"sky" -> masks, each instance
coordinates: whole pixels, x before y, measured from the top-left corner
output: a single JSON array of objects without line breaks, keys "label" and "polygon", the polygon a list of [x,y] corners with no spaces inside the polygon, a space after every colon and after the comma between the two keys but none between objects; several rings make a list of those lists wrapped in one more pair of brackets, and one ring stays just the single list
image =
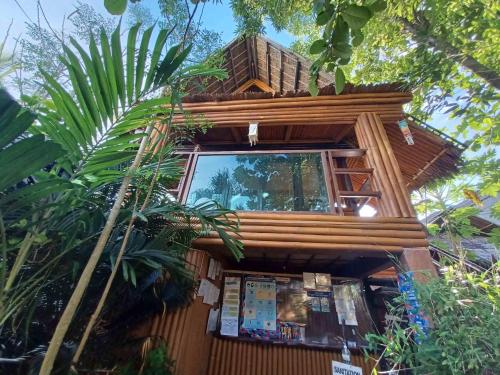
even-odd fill
[{"label": "sky", "polygon": [[[38,18],[37,5],[38,0],[0,0],[0,36],[2,39],[12,20],[12,26],[10,32],[10,37],[7,42],[7,47],[13,48],[15,42],[14,37],[22,36],[26,29],[25,23],[30,19],[36,22]],[[228,43],[235,38],[235,30],[236,28],[229,2],[228,0],[222,0],[222,3],[215,4],[212,2],[207,2],[204,8],[202,22],[205,28],[220,32],[224,43]],[[60,29],[64,18],[74,11],[77,0],[39,0],[45,14],[55,29]],[[266,24],[266,33],[269,38],[287,47],[291,44],[293,37],[286,32],[277,32],[271,25]],[[151,11],[153,17],[160,16],[158,6],[156,0],[142,0],[141,3]],[[100,13],[107,14],[103,4],[103,0],[88,0],[84,2],[89,4]],[[43,14],[40,17],[43,23]]]}]

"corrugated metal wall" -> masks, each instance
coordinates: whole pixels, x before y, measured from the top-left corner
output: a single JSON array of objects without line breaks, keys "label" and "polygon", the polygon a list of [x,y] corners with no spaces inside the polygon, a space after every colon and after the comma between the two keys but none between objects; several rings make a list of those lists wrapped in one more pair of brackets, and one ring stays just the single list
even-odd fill
[{"label": "corrugated metal wall", "polygon": [[[168,346],[170,357],[176,362],[175,371],[176,375],[303,375],[331,375],[331,360],[341,360],[340,351],[333,351],[292,347],[246,342],[230,339],[217,338],[205,333],[210,306],[202,303],[201,298],[197,298],[189,307],[157,316],[146,326],[141,331],[151,337],[161,337]],[[187,259],[199,278],[206,277],[209,259],[207,253],[200,251],[190,251]],[[371,366],[365,362],[362,354],[352,354],[353,364],[362,367],[364,374],[370,374]]]},{"label": "corrugated metal wall", "polygon": [[[234,340],[214,338],[211,351],[208,375],[332,375],[332,369],[331,360],[341,361],[341,355],[339,351],[332,351],[262,344],[245,342]],[[365,362],[362,354],[351,354],[352,364],[363,368],[363,374],[370,374],[371,368],[370,364]]]},{"label": "corrugated metal wall", "polygon": [[[189,307],[177,310],[172,312],[157,316],[152,321],[148,329],[148,336],[153,337],[161,337],[168,347],[170,357],[176,362],[176,375],[207,375],[207,370],[210,350],[212,343],[212,336],[205,334],[209,310],[210,306],[202,303],[201,298],[197,298]],[[199,279],[206,277],[209,258],[206,252],[198,251],[190,251],[187,256],[187,260]]]}]

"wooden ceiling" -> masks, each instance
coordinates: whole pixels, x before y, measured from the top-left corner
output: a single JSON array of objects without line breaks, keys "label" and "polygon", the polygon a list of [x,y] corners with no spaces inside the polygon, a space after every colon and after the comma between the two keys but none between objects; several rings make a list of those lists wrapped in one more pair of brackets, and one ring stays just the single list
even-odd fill
[{"label": "wooden ceiling", "polygon": [[[228,78],[222,81],[213,79],[202,85],[194,81],[187,90],[190,95],[199,93],[210,94],[226,94],[235,92],[240,86],[253,79],[258,79],[266,84],[278,93],[303,91],[308,90],[310,61],[275,43],[261,36],[244,38],[238,38],[231,42],[223,51],[225,62],[223,66],[228,72]],[[332,75],[321,72],[318,81],[318,87],[326,86],[333,81]]]}]

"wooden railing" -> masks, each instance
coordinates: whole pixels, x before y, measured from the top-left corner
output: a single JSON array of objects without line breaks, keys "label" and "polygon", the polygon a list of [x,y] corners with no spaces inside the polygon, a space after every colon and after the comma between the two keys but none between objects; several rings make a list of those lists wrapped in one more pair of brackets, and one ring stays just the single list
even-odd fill
[{"label": "wooden railing", "polygon": [[372,190],[372,185],[373,168],[366,168],[364,161],[365,149],[347,149],[313,150],[307,150],[262,150],[250,152],[246,151],[230,151],[198,152],[180,151],[176,153],[180,158],[185,171],[177,186],[170,189],[169,193],[176,197],[180,202],[186,202],[196,165],[199,156],[207,155],[262,154],[316,153],[321,155],[322,164],[330,209],[330,213],[342,216],[359,216],[359,208],[368,203],[376,209],[378,200],[384,192]]}]

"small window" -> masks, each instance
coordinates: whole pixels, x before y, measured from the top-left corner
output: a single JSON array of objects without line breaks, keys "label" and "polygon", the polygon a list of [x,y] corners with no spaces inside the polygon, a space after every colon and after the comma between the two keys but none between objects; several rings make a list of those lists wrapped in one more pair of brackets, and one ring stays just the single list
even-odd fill
[{"label": "small window", "polygon": [[198,159],[187,199],[187,205],[196,205],[208,200],[214,200],[228,209],[246,211],[308,211],[329,212],[329,203],[320,153],[271,153],[269,154],[209,155],[200,155]]}]

